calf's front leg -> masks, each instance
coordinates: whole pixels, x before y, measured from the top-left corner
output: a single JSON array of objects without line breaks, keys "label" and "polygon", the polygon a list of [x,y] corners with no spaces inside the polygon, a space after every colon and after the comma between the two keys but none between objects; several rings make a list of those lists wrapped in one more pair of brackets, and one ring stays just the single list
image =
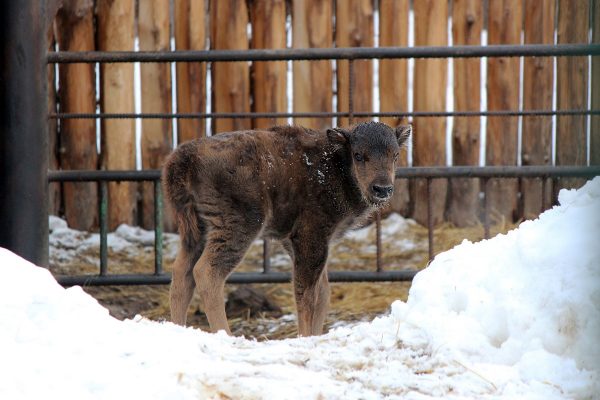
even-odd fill
[{"label": "calf's front leg", "polygon": [[323,236],[315,235],[308,236],[300,235],[292,239],[294,264],[294,291],[298,316],[298,330],[300,336],[321,335],[329,306],[330,292],[327,274],[326,264],[328,249],[327,242],[317,242],[314,238],[322,240]]}]

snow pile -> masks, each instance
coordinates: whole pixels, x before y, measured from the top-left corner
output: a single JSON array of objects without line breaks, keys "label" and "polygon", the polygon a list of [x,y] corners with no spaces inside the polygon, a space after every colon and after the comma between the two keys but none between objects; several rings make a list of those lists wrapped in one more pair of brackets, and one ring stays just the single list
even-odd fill
[{"label": "snow pile", "polygon": [[[50,232],[49,241],[50,252],[49,257],[51,265],[59,265],[77,259],[78,255],[89,253],[88,261],[99,265],[98,250],[100,243],[100,235],[96,233],[90,233],[69,228],[66,221],[56,216],[49,216],[49,228]],[[107,234],[107,244],[110,252],[121,252],[134,257],[144,252],[154,252],[154,231],[150,231],[137,227],[121,224],[115,231]],[[179,239],[177,234],[163,232],[163,253],[166,258],[174,259],[176,255]]]},{"label": "snow pile", "polygon": [[560,192],[561,206],[543,214],[539,220],[523,223],[517,230],[477,244],[466,242],[441,255],[416,277],[407,303],[394,302],[390,315],[349,327],[340,327],[323,336],[261,343],[137,318],[121,322],[110,317],[107,311],[79,288],[62,289],[47,272],[0,248],[0,355],[0,398],[73,398],[82,399],[115,398],[188,399],[218,398],[349,399],[408,398],[525,398],[532,399],[597,398],[600,391],[600,351],[596,343],[600,335],[600,223],[600,177],[578,191]]}]

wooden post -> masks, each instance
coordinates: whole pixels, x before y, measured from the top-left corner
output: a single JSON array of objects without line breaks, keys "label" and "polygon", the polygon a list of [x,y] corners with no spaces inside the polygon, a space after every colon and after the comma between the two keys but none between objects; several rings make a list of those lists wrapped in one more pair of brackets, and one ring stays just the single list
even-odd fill
[{"label": "wooden post", "polygon": [[[414,111],[446,111],[447,59],[416,59],[415,63],[414,76]],[[415,166],[446,166],[446,118],[442,117],[432,118],[414,118],[413,150]],[[447,34],[448,6],[447,1],[427,0],[414,1],[415,33],[415,46],[446,46],[448,42]],[[443,220],[446,201],[447,180],[437,179],[431,183],[432,203],[432,221],[435,225]],[[413,180],[412,198],[414,205],[414,218],[421,224],[427,223],[427,188],[425,179]]]},{"label": "wooden post", "polygon": [[[134,47],[134,0],[113,1],[109,0],[99,0],[97,4],[98,40],[99,51],[132,51]],[[102,165],[105,170],[130,170],[135,168],[135,124],[133,119],[103,119],[102,124]],[[100,70],[101,74],[101,108],[104,113],[134,113],[133,75],[133,63],[103,63]],[[109,228],[114,229],[121,223],[133,224],[136,213],[135,189],[138,185],[128,182],[109,183]]]},{"label": "wooden post", "polygon": [[[488,110],[519,110],[519,80],[520,74],[518,57],[507,58],[487,58],[487,98]],[[487,121],[486,156],[486,165],[517,165],[517,159],[518,117],[490,117]],[[522,15],[522,0],[489,0],[488,39],[488,44],[521,44]],[[497,221],[505,219],[512,223],[517,217],[517,189],[518,183],[516,179],[503,179],[495,178],[488,181],[488,203],[491,221]]]},{"label": "wooden post", "polygon": [[[590,156],[590,165],[600,165],[600,115],[591,115]],[[592,109],[600,109],[600,56],[594,56],[592,59],[592,66],[591,87],[592,91],[591,96],[591,105]],[[592,36],[592,42],[596,44],[600,44],[600,0],[593,0],[593,20],[592,27],[593,31]]]},{"label": "wooden post", "polygon": [[[59,170],[59,150],[58,145],[59,141],[58,134],[58,123],[56,119],[48,119],[48,152],[49,150],[48,167],[49,170]],[[57,90],[56,81],[55,64],[48,64],[47,69],[47,98],[48,114],[57,112]],[[61,203],[61,182],[52,182],[48,184],[48,211],[50,215],[59,215]],[[51,22],[47,34],[48,52],[54,51],[56,43],[53,26]]]},{"label": "wooden post", "polygon": [[[250,99],[249,66],[247,62],[214,62],[212,66],[212,102],[213,112],[250,112]],[[211,49],[237,49],[244,50],[248,49],[248,37],[247,33],[248,15],[246,0],[240,0],[222,1],[212,0],[210,4],[211,10]],[[250,119],[246,118],[213,119],[213,134],[229,131],[251,129]]]},{"label": "wooden post", "polygon": [[[141,51],[169,51],[170,44],[169,2],[161,0],[146,0],[139,2],[138,25],[139,42]],[[171,113],[171,82],[170,63],[141,63],[141,103],[143,113]],[[142,119],[141,152],[143,169],[160,169],[166,156],[172,151],[172,121],[168,119]],[[149,229],[154,227],[154,184],[150,182],[144,182],[140,185],[142,200],[141,223],[144,228]],[[169,217],[165,222],[164,228],[171,231],[174,227],[172,221]]]},{"label": "wooden post", "polygon": [[[547,110],[552,108],[553,87],[553,58],[547,57],[525,57],[524,62],[523,91],[523,109],[528,110]],[[522,165],[552,165],[552,116],[532,116],[523,118],[522,137]],[[527,44],[554,44],[555,16],[555,0],[526,1],[525,12],[524,41]],[[538,179],[531,179],[523,178],[522,184],[523,218],[528,219],[535,219],[541,210],[549,205],[550,195],[550,184],[546,183],[547,191],[544,195],[544,199],[548,199],[548,204],[541,204],[542,196],[542,181]]]},{"label": "wooden post", "polygon": [[[372,0],[336,0],[336,26],[335,33],[336,47],[372,47],[374,42],[373,17],[373,7]],[[353,96],[353,111],[372,111],[373,66],[371,60],[356,60],[354,64],[354,84],[352,88]],[[350,89],[349,60],[337,60],[337,111],[349,111],[349,93]],[[341,116],[338,120],[338,126],[349,126],[349,119]],[[353,123],[371,120],[371,118],[354,118]]]},{"label": "wooden post", "polygon": [[[582,57],[558,57],[557,64],[557,109],[587,109],[588,77],[588,57]],[[570,115],[568,116],[557,116],[556,145],[556,165],[586,165],[586,125],[587,115]],[[558,43],[588,43],[589,16],[589,1],[569,0],[560,0],[558,4],[558,26],[557,31]],[[585,179],[579,178],[567,178],[557,181],[556,193],[562,188],[576,188],[582,185]]]},{"label": "wooden post", "polygon": [[[450,180],[450,191],[448,202],[448,220],[457,226],[461,227],[479,224],[480,205],[479,195],[480,189],[478,179],[459,178]],[[454,109],[458,111],[479,111],[481,106],[480,91],[480,58],[455,58],[453,62]],[[452,25],[453,45],[480,45],[483,20],[483,8],[481,0],[454,0]],[[452,139],[453,165],[464,165],[477,166],[479,162],[480,132],[480,117],[455,117],[453,126]]]},{"label": "wooden post", "polygon": [[[286,62],[282,61],[270,62],[254,62],[252,67],[253,87],[253,112],[285,112],[287,108],[286,81]],[[286,29],[285,25],[286,11],[286,5],[284,0],[275,0],[271,1],[255,1],[251,3],[252,43],[252,49],[281,49],[286,47]],[[287,118],[260,118],[253,121],[253,128],[264,129],[274,125],[286,124]]]},{"label": "wooden post", "polygon": [[[408,80],[407,59],[381,59],[379,63],[379,83],[380,111],[386,112],[408,111]],[[408,46],[408,30],[409,0],[380,0],[379,7],[379,47],[386,47],[396,46],[403,47]],[[395,182],[394,195],[391,201],[390,209],[405,216],[409,215],[409,207],[410,201],[408,179],[397,179]],[[408,118],[382,117],[380,121],[394,127],[408,122]],[[407,150],[402,150],[398,166],[407,166]]]},{"label": "wooden post", "polygon": [[[175,41],[176,50],[206,50],[206,36],[207,4],[206,0],[176,0],[175,5],[175,17],[174,21]],[[206,63],[200,62],[195,63],[179,62],[176,64],[177,82],[177,111],[181,113],[206,113]],[[177,134],[179,143],[205,136],[206,119],[179,119],[177,124],[178,130]]]},{"label": "wooden post", "polygon": [[[293,112],[332,112],[332,63],[329,59],[320,61],[293,61]],[[292,42],[294,48],[329,48],[333,46],[332,13],[332,0],[293,0],[292,5],[292,31],[293,35]],[[294,123],[303,126],[316,129],[323,129],[331,126],[331,118],[295,118]]]},{"label": "wooden post", "polygon": [[[96,123],[94,119],[62,119],[60,126],[60,164],[64,170],[81,169],[98,169],[98,158],[96,144]],[[56,22],[57,39],[61,51],[95,51],[93,3],[83,0],[66,2],[58,12]],[[94,64],[75,63],[73,64],[59,64],[59,99],[61,111],[69,113],[94,113],[96,109],[96,97]],[[76,229],[89,231],[98,225],[97,200],[98,202],[97,182],[64,182],[63,187],[65,217],[69,226]]]}]

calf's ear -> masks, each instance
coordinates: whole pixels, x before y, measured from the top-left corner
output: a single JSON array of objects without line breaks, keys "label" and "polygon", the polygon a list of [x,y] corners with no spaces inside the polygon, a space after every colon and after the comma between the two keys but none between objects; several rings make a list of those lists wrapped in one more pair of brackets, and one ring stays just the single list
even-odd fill
[{"label": "calf's ear", "polygon": [[395,128],[395,134],[399,145],[400,146],[406,145],[409,137],[411,136],[412,132],[412,125],[401,125]]},{"label": "calf's ear", "polygon": [[328,138],[332,143],[342,145],[346,144],[348,142],[349,132],[341,128],[329,128],[331,129],[327,129],[327,134]]}]

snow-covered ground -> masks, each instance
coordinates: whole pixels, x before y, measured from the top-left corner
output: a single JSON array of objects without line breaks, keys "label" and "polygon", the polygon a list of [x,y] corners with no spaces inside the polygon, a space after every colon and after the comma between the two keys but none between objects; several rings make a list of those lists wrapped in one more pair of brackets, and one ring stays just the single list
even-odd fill
[{"label": "snow-covered ground", "polygon": [[131,398],[174,399],[232,398],[237,399],[301,399],[457,398],[600,399],[600,245],[600,178],[596,178],[577,191],[561,191],[559,198],[561,205],[508,233],[476,244],[466,242],[440,255],[415,278],[407,303],[398,301],[391,305],[390,313],[371,322],[339,327],[320,337],[258,342],[141,319],[118,321],[77,286],[66,290],[59,286],[47,270],[36,267],[4,249],[0,249],[0,399],[108,399]]}]

